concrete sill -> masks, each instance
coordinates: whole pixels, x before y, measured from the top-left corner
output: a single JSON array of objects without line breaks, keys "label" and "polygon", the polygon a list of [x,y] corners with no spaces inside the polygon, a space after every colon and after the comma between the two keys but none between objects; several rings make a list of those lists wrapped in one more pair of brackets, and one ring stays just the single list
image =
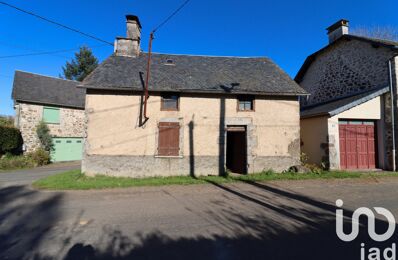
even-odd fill
[{"label": "concrete sill", "polygon": [[159,158],[170,159],[181,159],[185,157],[183,156],[157,156],[156,154],[155,158]]}]

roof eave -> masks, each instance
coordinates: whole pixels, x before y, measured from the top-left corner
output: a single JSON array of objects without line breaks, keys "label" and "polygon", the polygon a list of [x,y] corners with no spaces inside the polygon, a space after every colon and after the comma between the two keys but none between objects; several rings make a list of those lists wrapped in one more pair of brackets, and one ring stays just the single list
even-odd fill
[{"label": "roof eave", "polygon": [[[370,94],[359,99],[342,106],[336,109],[331,110],[326,112],[319,112],[311,114],[305,115],[301,114],[305,114],[305,110],[304,110],[300,112],[300,116],[302,119],[321,116],[328,116],[330,117],[335,116],[352,108],[362,104],[370,100],[389,92],[389,88],[388,86],[380,89],[371,93]],[[326,105],[324,104],[320,104],[319,106]]]},{"label": "roof eave", "polygon": [[[276,96],[306,96],[311,95],[308,93],[301,93],[279,92],[263,92],[243,91],[241,92],[237,91],[229,92],[225,91],[223,92],[217,90],[213,91],[209,90],[197,90],[186,89],[182,90],[149,90],[149,92],[169,92],[188,93],[192,93],[215,94],[222,94],[241,95],[245,94],[252,95]],[[140,91],[137,87],[137,89],[132,88],[110,87],[97,87],[90,85],[83,85],[81,84],[76,87],[95,90],[114,91]]]},{"label": "roof eave", "polygon": [[352,108],[362,104],[368,101],[386,93],[389,91],[389,87],[387,86],[366,96],[355,101],[345,105],[333,110],[328,112],[330,116],[334,116],[346,111]]},{"label": "roof eave", "polygon": [[13,98],[14,102],[21,103],[28,103],[32,104],[43,105],[43,106],[48,105],[58,107],[62,107],[66,108],[77,109],[84,110],[85,108],[85,106],[76,106],[64,104],[58,103],[45,102],[32,100],[27,100],[15,98]]},{"label": "roof eave", "polygon": [[323,113],[318,113],[306,115],[300,115],[301,120],[302,119],[306,119],[316,117],[325,116],[329,116],[329,113],[325,112],[321,112]]}]

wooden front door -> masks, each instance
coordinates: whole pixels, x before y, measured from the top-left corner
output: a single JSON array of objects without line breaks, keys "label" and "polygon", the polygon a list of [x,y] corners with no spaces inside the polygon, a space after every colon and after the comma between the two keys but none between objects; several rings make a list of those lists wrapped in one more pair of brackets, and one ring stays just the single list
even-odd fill
[{"label": "wooden front door", "polygon": [[373,121],[351,121],[341,120],[339,123],[340,149],[340,164],[342,169],[374,169],[376,166],[376,154],[375,149],[376,145],[375,134],[375,126]]}]

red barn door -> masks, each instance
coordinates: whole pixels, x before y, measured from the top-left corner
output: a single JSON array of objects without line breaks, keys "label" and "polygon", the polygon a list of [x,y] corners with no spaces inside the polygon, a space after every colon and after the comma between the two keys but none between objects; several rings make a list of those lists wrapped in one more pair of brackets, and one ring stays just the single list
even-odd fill
[{"label": "red barn door", "polygon": [[372,169],[376,167],[376,154],[375,150],[376,144],[375,134],[374,123],[373,121],[340,121],[339,124],[340,146],[340,165],[342,169]]}]

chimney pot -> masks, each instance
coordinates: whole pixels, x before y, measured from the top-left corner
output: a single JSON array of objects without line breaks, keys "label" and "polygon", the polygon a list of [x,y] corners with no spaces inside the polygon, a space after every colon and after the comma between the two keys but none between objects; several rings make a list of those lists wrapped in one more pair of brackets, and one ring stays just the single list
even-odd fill
[{"label": "chimney pot", "polygon": [[329,44],[333,43],[335,41],[344,35],[348,34],[349,32],[349,21],[345,19],[340,19],[340,20],[330,26],[325,30],[329,31],[327,32],[329,40]]}]

